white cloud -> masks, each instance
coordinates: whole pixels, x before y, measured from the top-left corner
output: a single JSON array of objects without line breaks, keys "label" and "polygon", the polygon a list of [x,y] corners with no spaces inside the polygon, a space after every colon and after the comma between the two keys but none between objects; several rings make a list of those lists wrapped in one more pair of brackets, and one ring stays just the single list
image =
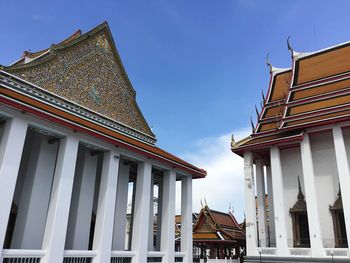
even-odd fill
[{"label": "white cloud", "polygon": [[[194,149],[189,152],[182,154],[182,158],[206,170],[208,175],[205,179],[198,179],[193,181],[193,212],[200,212],[200,200],[206,199],[210,208],[220,211],[227,212],[231,202],[236,218],[240,223],[244,217],[244,195],[243,172],[243,159],[230,151],[230,141],[231,134],[226,134],[221,136],[210,138],[204,138],[199,140],[194,143]],[[250,134],[249,129],[242,129],[234,132],[236,139],[242,138]],[[180,192],[181,188],[177,185],[177,212],[180,212]]]}]

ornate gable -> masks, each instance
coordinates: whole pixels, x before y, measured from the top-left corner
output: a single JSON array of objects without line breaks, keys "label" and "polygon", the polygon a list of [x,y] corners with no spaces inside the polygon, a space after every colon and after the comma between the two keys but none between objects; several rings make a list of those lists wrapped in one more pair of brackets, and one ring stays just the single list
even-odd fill
[{"label": "ornate gable", "polygon": [[136,94],[127,76],[117,51],[109,29],[107,23],[103,24],[82,35],[76,33],[71,37],[56,45],[52,45],[49,49],[33,53],[25,52],[23,58],[11,66],[3,68],[7,71],[38,86],[91,110],[107,117],[154,139],[154,135],[149,127],[138,106],[136,100]]}]

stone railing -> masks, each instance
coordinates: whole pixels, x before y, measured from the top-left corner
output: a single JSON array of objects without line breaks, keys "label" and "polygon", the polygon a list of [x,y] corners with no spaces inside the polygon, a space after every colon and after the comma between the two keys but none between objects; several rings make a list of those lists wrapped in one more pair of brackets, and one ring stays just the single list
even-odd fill
[{"label": "stone railing", "polygon": [[64,253],[64,258],[63,263],[91,263],[93,258],[97,255],[97,252],[95,251],[83,250],[65,250]]},{"label": "stone railing", "polygon": [[136,255],[135,254],[133,251],[112,251],[111,256],[111,262],[109,263],[131,263],[132,258]]},{"label": "stone railing", "polygon": [[2,253],[2,262],[0,263],[40,263],[41,258],[46,255],[44,250],[34,250],[14,249],[4,249]]}]

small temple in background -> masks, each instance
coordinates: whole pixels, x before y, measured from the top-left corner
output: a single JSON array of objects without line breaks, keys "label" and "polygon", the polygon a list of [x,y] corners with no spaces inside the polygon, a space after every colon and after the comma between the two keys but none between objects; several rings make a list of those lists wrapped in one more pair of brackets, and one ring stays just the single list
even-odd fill
[{"label": "small temple in background", "polygon": [[[194,260],[199,259],[237,259],[242,257],[245,252],[245,226],[244,222],[239,224],[231,211],[226,213],[217,211],[210,209],[206,202],[199,212],[199,213],[193,213],[192,220],[193,218],[193,254]],[[181,216],[177,214],[176,219],[176,241],[176,248],[179,249],[181,228]]]},{"label": "small temple in background", "polygon": [[[350,234],[350,164],[350,42],[309,53],[295,52],[288,42],[288,48],[291,53],[291,67],[285,69],[275,68],[267,61],[270,71],[270,80],[267,92],[262,94],[261,110],[256,107],[257,123],[252,123],[252,134],[238,142],[232,137],[231,148],[234,153],[244,158],[245,200],[247,255],[244,262],[349,262],[350,256],[348,241]],[[256,199],[258,208],[256,213]]]}]

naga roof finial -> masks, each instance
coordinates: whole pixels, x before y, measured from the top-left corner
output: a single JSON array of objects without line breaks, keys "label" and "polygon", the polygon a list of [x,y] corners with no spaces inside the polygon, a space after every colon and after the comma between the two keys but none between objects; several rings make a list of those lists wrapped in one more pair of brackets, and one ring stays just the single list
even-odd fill
[{"label": "naga roof finial", "polygon": [[264,104],[266,100],[263,89],[262,92],[262,96],[263,102]]},{"label": "naga roof finial", "polygon": [[256,105],[255,104],[255,109],[258,120],[259,118],[259,114],[260,116],[258,109]]}]

